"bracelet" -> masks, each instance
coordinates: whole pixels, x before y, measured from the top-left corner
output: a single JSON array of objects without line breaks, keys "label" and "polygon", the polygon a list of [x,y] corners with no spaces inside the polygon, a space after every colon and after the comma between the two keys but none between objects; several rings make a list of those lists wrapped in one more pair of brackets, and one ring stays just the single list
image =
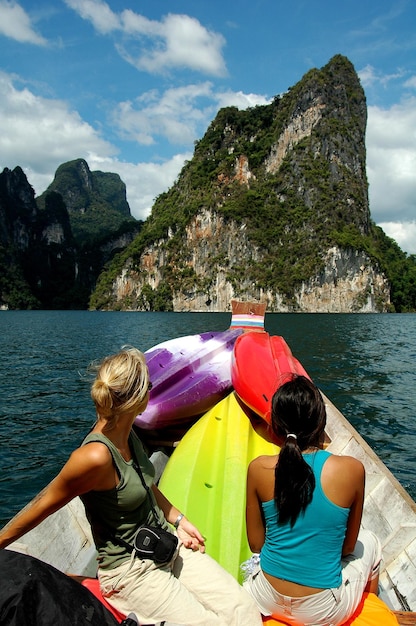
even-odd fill
[{"label": "bracelet", "polygon": [[184,514],[180,513],[174,523],[174,525],[173,523],[175,529],[178,529],[179,525],[181,521],[184,517]]}]

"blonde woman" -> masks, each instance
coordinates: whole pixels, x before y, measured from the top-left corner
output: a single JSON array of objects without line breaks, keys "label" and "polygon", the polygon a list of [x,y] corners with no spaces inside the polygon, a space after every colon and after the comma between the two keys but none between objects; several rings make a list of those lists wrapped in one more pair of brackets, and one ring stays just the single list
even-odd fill
[{"label": "blonde woman", "polygon": [[[204,540],[197,528],[164,496],[153,482],[154,469],[132,427],[135,417],[144,411],[148,402],[151,384],[144,356],[138,349],[127,347],[103,360],[98,367],[90,392],[96,408],[97,421],[79,448],[74,451],[56,478],[0,532],[0,549],[5,547],[33,528],[76,496],[80,496],[84,503],[98,553],[98,575],[102,592],[108,602],[122,613],[135,613],[141,623],[170,622],[183,625],[217,625],[260,626],[262,622],[260,613],[251,597],[233,578],[205,553]],[[170,562],[159,564],[148,558],[139,558],[127,549],[125,543],[132,544],[136,530],[143,524],[158,524],[176,534],[179,540],[177,549]],[[143,485],[137,468],[140,470],[148,489]]]}]

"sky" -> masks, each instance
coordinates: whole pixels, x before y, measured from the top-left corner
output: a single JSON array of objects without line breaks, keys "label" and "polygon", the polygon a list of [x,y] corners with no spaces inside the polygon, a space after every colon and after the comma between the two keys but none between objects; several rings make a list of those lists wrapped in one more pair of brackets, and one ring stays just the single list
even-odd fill
[{"label": "sky", "polygon": [[267,103],[296,84],[312,68],[323,68],[335,54],[343,54],[353,63],[366,94],[368,113],[366,143],[371,218],[409,254],[416,254],[416,2],[412,0],[285,0],[108,0],[0,0],[0,168],[21,166],[38,196],[51,184],[58,165],[77,158],[85,158],[91,170],[117,172],[125,183],[131,212],[137,219],[146,219],[157,196],[173,185],[185,161],[192,158],[195,140],[201,139],[220,107],[234,105],[241,109]]}]

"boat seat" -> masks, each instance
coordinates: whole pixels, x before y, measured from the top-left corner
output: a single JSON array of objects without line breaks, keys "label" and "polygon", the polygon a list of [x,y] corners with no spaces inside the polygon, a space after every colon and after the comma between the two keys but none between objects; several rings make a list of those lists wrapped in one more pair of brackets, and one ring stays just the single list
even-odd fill
[{"label": "boat seat", "polygon": [[[399,623],[393,611],[377,596],[373,593],[365,593],[362,600],[354,614],[343,626],[397,626]],[[291,623],[277,620],[271,617],[263,617],[263,626],[287,626]]]},{"label": "boat seat", "polygon": [[104,606],[112,613],[120,624],[126,617],[126,616],[110,605],[102,595],[101,592],[98,579],[94,578],[86,578],[80,583],[85,587],[91,592],[92,592],[97,599],[101,601]]}]

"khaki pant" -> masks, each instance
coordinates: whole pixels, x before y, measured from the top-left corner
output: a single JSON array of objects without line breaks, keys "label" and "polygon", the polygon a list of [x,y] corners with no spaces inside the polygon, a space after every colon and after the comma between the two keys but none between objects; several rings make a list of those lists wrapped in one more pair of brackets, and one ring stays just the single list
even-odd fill
[{"label": "khaki pant", "polygon": [[177,555],[169,565],[157,566],[150,560],[142,560],[133,556],[130,560],[117,568],[110,570],[99,570],[98,574],[102,593],[109,603],[124,614],[135,613],[141,624],[153,624],[161,621],[165,621],[187,626],[261,626],[262,622],[260,613],[250,595],[238,584],[236,580],[208,555],[192,551],[180,545]]}]

